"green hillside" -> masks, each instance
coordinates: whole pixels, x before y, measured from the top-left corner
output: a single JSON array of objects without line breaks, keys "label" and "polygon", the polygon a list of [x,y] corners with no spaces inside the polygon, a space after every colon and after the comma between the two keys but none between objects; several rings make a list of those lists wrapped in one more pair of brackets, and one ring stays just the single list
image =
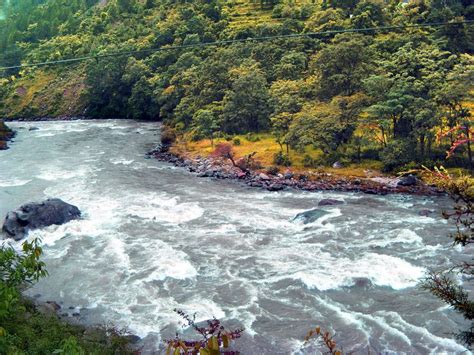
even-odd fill
[{"label": "green hillside", "polygon": [[[346,0],[309,1],[304,0],[258,1],[235,0],[231,1],[112,0],[108,1],[74,0],[65,4],[63,0],[22,0],[12,3],[3,2],[5,19],[0,21],[0,29],[7,34],[0,39],[0,66],[55,61],[86,56],[102,57],[73,63],[3,70],[0,85],[0,115],[6,118],[23,118],[83,116],[101,118],[116,117],[165,121],[179,132],[192,132],[193,140],[213,136],[271,132],[278,143],[302,154],[309,145],[322,152],[324,162],[313,156],[306,157],[305,165],[315,166],[341,160],[356,162],[362,159],[381,159],[386,170],[421,162],[432,164],[444,160],[447,150],[458,141],[470,143],[474,29],[472,23],[474,8],[468,0],[418,0],[414,1]],[[215,46],[199,46],[204,43],[252,38],[345,30],[356,30],[348,33],[330,33],[313,36],[237,43]],[[456,147],[457,158],[453,164],[467,167],[473,162],[469,144]],[[409,26],[405,28],[379,31],[362,30],[382,26]],[[442,26],[412,27],[430,23],[447,23]]]}]

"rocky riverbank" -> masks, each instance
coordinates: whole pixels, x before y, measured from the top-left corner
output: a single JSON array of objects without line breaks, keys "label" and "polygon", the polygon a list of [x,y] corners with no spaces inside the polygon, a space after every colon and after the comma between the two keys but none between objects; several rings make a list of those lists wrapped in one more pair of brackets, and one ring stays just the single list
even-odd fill
[{"label": "rocky riverbank", "polygon": [[234,166],[224,159],[219,158],[179,156],[169,152],[156,149],[148,153],[149,156],[159,160],[171,163],[178,167],[182,167],[194,173],[199,177],[236,180],[251,187],[261,188],[270,191],[279,191],[287,188],[291,188],[309,191],[322,191],[326,190],[350,192],[360,192],[371,194],[383,195],[397,193],[403,193],[419,195],[438,195],[444,193],[435,187],[426,184],[412,175],[401,177],[382,177],[360,178],[340,176],[334,174],[310,172],[295,174],[289,170],[285,172],[271,174],[263,170],[249,171],[245,172]]}]

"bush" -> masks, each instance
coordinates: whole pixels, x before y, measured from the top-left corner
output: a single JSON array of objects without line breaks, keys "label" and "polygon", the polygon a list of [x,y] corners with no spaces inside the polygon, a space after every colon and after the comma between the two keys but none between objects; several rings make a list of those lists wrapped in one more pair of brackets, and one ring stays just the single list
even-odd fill
[{"label": "bush", "polygon": [[276,175],[280,172],[280,168],[277,166],[271,166],[266,169],[266,173],[270,175]]},{"label": "bush", "polygon": [[310,156],[311,155],[305,154],[303,158],[302,163],[304,167],[309,168],[316,167],[317,165],[317,161]]},{"label": "bush", "polygon": [[234,145],[239,146],[241,143],[240,139],[237,137],[236,137],[232,140]]},{"label": "bush", "polygon": [[172,128],[165,126],[163,126],[163,128],[161,132],[161,142],[162,146],[167,147],[168,147],[173,143],[175,142],[176,138],[176,133]]},{"label": "bush", "polygon": [[252,133],[248,133],[246,136],[246,139],[250,142],[256,142],[260,141],[260,138],[256,135]]},{"label": "bush", "polygon": [[184,123],[183,122],[180,122],[176,123],[175,127],[175,131],[178,132],[183,132],[185,129],[186,128]]},{"label": "bush", "polygon": [[62,321],[55,315],[40,313],[32,302],[22,297],[20,291],[26,284],[34,282],[47,275],[40,257],[43,252],[37,240],[23,243],[22,252],[18,253],[11,247],[4,244],[0,248],[0,354],[52,354],[56,353],[73,354],[131,354],[132,352],[127,349],[128,339],[119,332],[112,329],[94,329],[66,323]]},{"label": "bush", "polygon": [[381,160],[383,164],[383,171],[388,172],[395,170],[398,167],[400,167],[412,161],[414,153],[414,147],[412,143],[408,140],[400,140],[402,139],[389,142],[382,152],[381,156]]},{"label": "bush", "polygon": [[363,149],[362,151],[361,158],[364,159],[379,160],[380,158],[380,150],[375,148],[369,148],[367,149]]},{"label": "bush", "polygon": [[274,164],[281,166],[287,166],[285,167],[291,166],[291,161],[288,155],[282,154],[284,153],[280,151],[274,155],[274,161],[273,159]]}]

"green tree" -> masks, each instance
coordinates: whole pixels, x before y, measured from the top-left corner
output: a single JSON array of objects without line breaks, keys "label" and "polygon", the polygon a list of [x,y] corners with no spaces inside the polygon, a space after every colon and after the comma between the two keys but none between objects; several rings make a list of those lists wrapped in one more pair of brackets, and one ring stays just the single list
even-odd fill
[{"label": "green tree", "polygon": [[286,146],[286,154],[289,155],[289,150],[290,142],[288,134],[292,123],[294,118],[292,113],[285,112],[281,112],[271,117],[272,128],[272,132],[277,142],[280,146],[280,150],[283,151],[283,144],[287,145]]},{"label": "green tree", "polygon": [[341,145],[349,141],[356,127],[356,121],[355,117],[349,118],[337,104],[333,102],[329,103],[320,102],[315,105],[307,105],[302,111],[295,115],[294,123],[291,126],[288,135],[288,139],[297,147],[302,148],[308,145],[312,145],[317,148],[320,148],[326,155],[333,155]]},{"label": "green tree", "polygon": [[339,95],[344,95],[349,96],[360,90],[362,86],[362,80],[369,74],[371,67],[371,56],[368,48],[368,39],[362,35],[358,34],[339,34],[326,47],[316,54],[312,60],[312,66],[318,76],[319,82],[319,96],[323,99],[329,99],[334,96]]},{"label": "green tree", "polygon": [[251,64],[235,68],[231,71],[232,81],[232,89],[227,92],[224,98],[223,119],[224,119],[223,126],[226,132],[233,133],[257,132],[268,128],[270,124],[269,116],[270,112],[269,101],[269,95],[266,78],[263,73],[256,64]]},{"label": "green tree", "polygon": [[198,134],[210,139],[211,147],[214,147],[214,137],[215,133],[219,131],[221,127],[221,123],[219,117],[212,111],[208,109],[202,109],[197,111],[194,115],[192,124],[194,128]]}]

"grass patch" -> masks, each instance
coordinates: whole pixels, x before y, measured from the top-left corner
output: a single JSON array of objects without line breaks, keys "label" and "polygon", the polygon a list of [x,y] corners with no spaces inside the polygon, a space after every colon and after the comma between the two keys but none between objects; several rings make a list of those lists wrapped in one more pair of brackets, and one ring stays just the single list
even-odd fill
[{"label": "grass patch", "polygon": [[[335,175],[355,177],[366,177],[369,175],[381,175],[382,162],[374,160],[362,160],[360,164],[353,163],[338,169],[330,167],[312,168],[304,167],[303,162],[304,156],[307,155],[314,159],[320,158],[323,154],[322,150],[307,145],[304,152],[298,152],[292,149],[289,154],[292,165],[288,169],[296,173],[319,172],[330,173]],[[252,135],[259,138],[255,141],[250,141],[246,135],[240,135],[232,137],[241,140],[239,145],[233,144],[233,150],[237,158],[256,152],[255,159],[259,161],[265,169],[274,165],[274,156],[280,151],[280,147],[271,134],[265,133]],[[209,156],[214,150],[211,146],[210,140],[206,139],[195,141],[191,141],[181,138],[171,147],[171,152],[180,155],[186,155],[192,157],[202,156],[205,157]],[[220,138],[214,140],[214,144],[221,142],[228,142],[224,139]],[[286,166],[281,169],[287,170]],[[227,143],[232,143],[232,140]]]}]

